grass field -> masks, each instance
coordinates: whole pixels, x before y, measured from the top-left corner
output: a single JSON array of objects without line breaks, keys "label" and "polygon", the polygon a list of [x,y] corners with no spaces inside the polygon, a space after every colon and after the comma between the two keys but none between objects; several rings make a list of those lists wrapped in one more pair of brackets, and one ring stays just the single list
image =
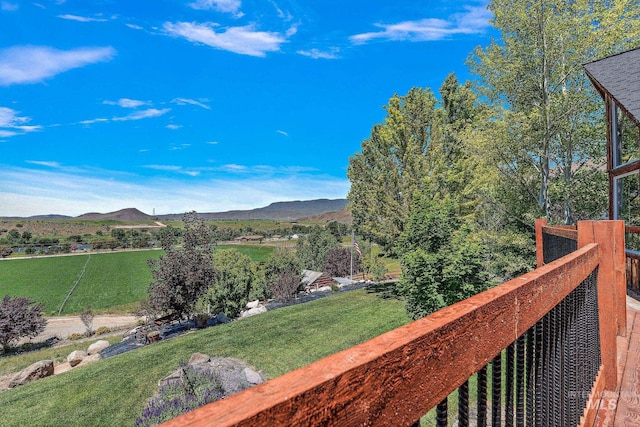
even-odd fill
[{"label": "grass field", "polygon": [[2,426],[38,425],[73,426],[96,426],[131,425],[142,410],[146,401],[157,390],[157,381],[174,370],[181,361],[186,361],[193,352],[200,352],[218,356],[229,356],[241,358],[272,378],[364,341],[408,322],[403,302],[393,299],[383,299],[364,290],[339,294],[309,303],[284,308],[253,317],[189,334],[76,369],[67,373],[35,382],[0,394],[0,406],[2,410]]},{"label": "grass field", "polygon": [[274,246],[258,245],[218,245],[215,250],[222,250],[233,249],[237,250],[243,254],[248,256],[255,262],[265,262],[274,251],[276,249]]},{"label": "grass field", "polygon": [[135,303],[145,298],[147,288],[151,280],[151,275],[147,263],[147,259],[160,257],[161,251],[142,251],[138,252],[118,252],[114,253],[28,259],[19,259],[0,262],[0,295],[28,296],[45,305],[45,315],[57,315],[66,296],[76,281],[80,278],[74,291],[64,306],[61,315],[78,313],[90,305],[94,311],[101,313],[106,312],[121,312],[133,309]]},{"label": "grass field", "polygon": [[[28,296],[45,305],[44,311],[46,315],[57,315],[66,296],[76,281],[80,278],[73,292],[64,305],[61,315],[77,314],[90,305],[95,313],[123,313],[135,310],[138,302],[146,298],[151,276],[146,260],[159,257],[162,252],[155,250],[147,251],[117,252],[112,253],[8,260],[0,262],[0,297],[5,295],[18,296]],[[235,249],[247,255],[256,262],[266,261],[275,248],[270,246],[246,245],[220,245],[216,250]]]}]

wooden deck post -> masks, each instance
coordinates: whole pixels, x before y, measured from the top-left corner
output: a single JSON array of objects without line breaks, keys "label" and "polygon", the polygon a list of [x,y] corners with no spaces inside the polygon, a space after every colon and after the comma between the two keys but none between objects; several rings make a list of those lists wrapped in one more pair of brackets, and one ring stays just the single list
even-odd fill
[{"label": "wooden deck post", "polygon": [[536,268],[541,268],[544,264],[543,241],[543,233],[542,231],[543,227],[547,225],[547,219],[535,219],[536,249]]},{"label": "wooden deck post", "polygon": [[578,221],[578,248],[590,243],[597,243],[599,250],[598,293],[601,353],[602,357],[604,388],[608,390],[615,390],[617,385],[617,335],[626,333],[626,297],[625,262],[624,221]]}]

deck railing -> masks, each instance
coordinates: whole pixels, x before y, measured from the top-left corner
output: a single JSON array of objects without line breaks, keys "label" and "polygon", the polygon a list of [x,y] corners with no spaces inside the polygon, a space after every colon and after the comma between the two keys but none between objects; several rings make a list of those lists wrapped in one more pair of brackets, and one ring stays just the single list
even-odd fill
[{"label": "deck railing", "polygon": [[[594,417],[602,390],[615,390],[617,380],[616,335],[624,331],[624,300],[619,299],[619,287],[624,292],[624,227],[621,221],[579,222],[576,232],[578,249],[529,273],[356,346],[217,402],[205,406],[168,422],[166,426],[247,426],[298,425],[305,426],[416,425],[424,414],[435,407],[437,425],[445,425],[455,417],[459,426],[472,425],[587,425]],[[457,415],[448,414],[450,406],[457,407]]]}]

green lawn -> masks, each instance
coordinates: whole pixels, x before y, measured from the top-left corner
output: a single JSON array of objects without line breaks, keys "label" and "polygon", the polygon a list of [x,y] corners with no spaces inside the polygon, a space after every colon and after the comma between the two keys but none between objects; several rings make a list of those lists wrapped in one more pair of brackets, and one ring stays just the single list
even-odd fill
[{"label": "green lawn", "polygon": [[29,296],[45,305],[45,315],[56,315],[66,296],[80,276],[84,268],[84,273],[71,296],[67,301],[61,315],[78,313],[89,305],[97,312],[121,312],[133,309],[136,303],[146,297],[146,290],[152,278],[146,260],[159,257],[162,251],[141,251],[139,252],[118,252],[112,253],[29,259],[19,259],[0,262],[0,295]]},{"label": "green lawn", "polygon": [[275,246],[257,245],[217,245],[215,250],[223,250],[234,249],[245,255],[249,256],[254,262],[265,262],[275,250]]},{"label": "green lawn", "polygon": [[364,290],[339,294],[309,303],[284,308],[246,319],[192,333],[82,367],[67,373],[32,383],[0,394],[3,426],[41,425],[64,426],[96,426],[131,425],[142,410],[146,401],[157,390],[157,381],[177,368],[180,361],[186,361],[193,352],[202,352],[212,355],[238,357],[248,362],[272,378],[364,341],[408,322],[403,302],[393,299],[383,299]]}]

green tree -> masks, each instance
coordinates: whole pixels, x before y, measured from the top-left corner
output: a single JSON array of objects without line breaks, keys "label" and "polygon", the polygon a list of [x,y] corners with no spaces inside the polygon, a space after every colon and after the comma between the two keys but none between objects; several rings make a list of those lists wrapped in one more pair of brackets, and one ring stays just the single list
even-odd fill
[{"label": "green tree", "polygon": [[13,251],[11,247],[6,245],[0,245],[0,256],[1,258],[5,258],[9,256],[13,253]]},{"label": "green tree", "polygon": [[317,271],[322,271],[326,257],[330,250],[337,247],[338,243],[336,239],[328,229],[315,225],[308,232],[305,236],[299,239],[296,245],[296,253],[301,266],[306,269]]},{"label": "green tree", "polygon": [[271,255],[265,265],[264,271],[265,281],[268,289],[275,298],[285,300],[294,296],[301,285],[302,274],[302,270],[300,262],[297,256],[291,251],[284,249],[279,249]]},{"label": "green tree", "polygon": [[347,175],[351,182],[351,186],[348,196],[354,221],[354,226],[358,234],[381,245],[388,250],[392,248],[396,239],[403,232],[405,224],[410,214],[410,208],[413,194],[423,189],[423,179],[428,173],[428,161],[427,157],[432,140],[432,134],[435,118],[436,99],[430,89],[412,88],[405,96],[394,95],[385,107],[386,113],[384,123],[374,125],[370,137],[362,141],[362,151],[351,157]]},{"label": "green tree", "polygon": [[473,295],[488,288],[489,282],[485,267],[486,250],[477,234],[472,232],[471,226],[461,219],[459,205],[449,199],[435,200],[428,197],[422,197],[414,203],[413,212],[401,237],[399,247],[401,251],[402,275],[398,288],[400,292],[406,299],[406,307],[410,316],[415,319],[425,316],[437,310]]},{"label": "green tree", "polygon": [[242,310],[246,305],[249,299],[250,293],[256,282],[256,273],[254,264],[248,256],[241,253],[236,250],[232,249],[230,250],[219,250],[214,253],[214,264],[216,268],[216,281],[215,285],[209,287],[203,298],[205,304],[210,304],[212,312],[216,314],[222,312],[229,318],[235,318],[239,316]]},{"label": "green tree", "polygon": [[159,312],[168,312],[177,314],[181,317],[192,313],[197,300],[215,283],[215,273],[213,261],[213,242],[211,236],[211,230],[203,220],[199,218],[196,212],[190,212],[183,216],[184,229],[183,236],[183,248],[177,248],[171,240],[165,242],[165,254],[156,259],[148,261],[151,271],[153,280],[148,289],[150,307]]},{"label": "green tree", "polygon": [[[511,186],[507,208],[517,205],[516,211],[536,216],[541,213],[549,219],[572,223],[578,218],[605,212],[606,186],[598,166],[604,164],[604,147],[605,131],[603,127],[602,102],[588,81],[581,64],[628,48],[640,37],[640,9],[634,0],[610,0],[598,2],[587,0],[493,0],[488,7],[494,14],[493,24],[501,33],[501,38],[492,42],[487,48],[477,48],[470,63],[473,72],[482,78],[477,89],[491,104],[493,114],[490,118],[492,138],[484,138],[486,153],[495,161],[506,188]],[[580,196],[586,192],[592,193],[588,200]],[[593,200],[602,202],[594,207]]]}]

